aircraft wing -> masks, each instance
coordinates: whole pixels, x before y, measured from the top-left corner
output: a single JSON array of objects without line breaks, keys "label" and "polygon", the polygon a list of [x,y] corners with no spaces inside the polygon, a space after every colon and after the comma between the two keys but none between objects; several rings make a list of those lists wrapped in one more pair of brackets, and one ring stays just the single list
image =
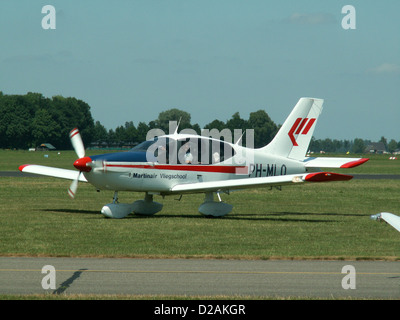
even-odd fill
[{"label": "aircraft wing", "polygon": [[307,182],[317,182],[340,181],[346,181],[352,179],[352,176],[327,172],[319,172],[315,173],[309,173],[277,176],[250,178],[234,179],[226,180],[180,184],[173,186],[170,191],[174,193],[186,193],[207,192],[211,192],[231,190],[251,188],[274,186],[279,186]]},{"label": "aircraft wing", "polygon": [[[72,180],[76,180],[78,176],[79,172],[79,171],[75,170],[71,170],[52,167],[37,165],[32,165],[26,164],[28,165],[22,165],[18,168],[21,172],[30,173],[47,176]],[[79,176],[79,181],[86,182],[87,182],[86,178],[81,173]]]},{"label": "aircraft wing", "polygon": [[311,158],[311,157],[303,160],[304,164],[306,168],[352,168],[360,165],[364,163],[370,159],[366,158],[339,158],[333,157],[319,157]]},{"label": "aircraft wing", "polygon": [[390,213],[386,212],[384,212],[374,215],[371,216],[371,219],[378,220],[382,220],[386,222],[396,229],[396,230],[400,232],[400,217]]}]

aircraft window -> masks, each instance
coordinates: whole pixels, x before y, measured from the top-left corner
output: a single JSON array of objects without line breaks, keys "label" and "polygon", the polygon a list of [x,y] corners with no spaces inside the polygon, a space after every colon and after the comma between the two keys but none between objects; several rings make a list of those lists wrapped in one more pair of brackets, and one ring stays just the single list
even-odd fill
[{"label": "aircraft window", "polygon": [[156,162],[164,164],[213,164],[221,162],[231,158],[234,154],[234,150],[229,144],[222,141],[213,140],[205,137],[199,138],[195,137],[177,140],[166,138],[157,138],[143,142],[130,150],[135,151],[147,152],[147,161]]},{"label": "aircraft window", "polygon": [[178,140],[177,143],[178,148],[177,149],[177,157],[178,163],[185,164],[198,164],[198,155],[197,138],[192,138],[190,139]]},{"label": "aircraft window", "polygon": [[206,138],[191,138],[183,141],[178,141],[178,144],[180,144],[180,148],[178,149],[181,154],[178,154],[178,159],[181,163],[204,164],[213,164],[218,163],[230,158],[234,155],[234,151],[232,147],[228,144],[221,141],[214,140]]},{"label": "aircraft window", "polygon": [[220,142],[214,140],[210,140],[209,143],[209,162],[213,164],[215,163],[222,162],[230,158],[235,154],[234,150],[229,144],[222,141]]},{"label": "aircraft window", "polygon": [[153,143],[157,141],[157,137],[156,139],[150,140],[145,141],[132,148],[130,151],[136,152],[140,152],[147,151],[147,150]]}]

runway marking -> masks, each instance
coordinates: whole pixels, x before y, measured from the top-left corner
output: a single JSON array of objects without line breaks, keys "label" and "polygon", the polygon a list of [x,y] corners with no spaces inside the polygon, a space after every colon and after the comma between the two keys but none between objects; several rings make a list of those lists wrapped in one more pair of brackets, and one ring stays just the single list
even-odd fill
[{"label": "runway marking", "polygon": [[[176,270],[178,271],[170,270],[78,270],[57,270],[56,268],[56,272],[75,272],[80,271],[84,273],[88,272],[95,273],[171,273],[202,274],[291,274],[326,275],[343,275],[343,272],[322,272],[292,271],[207,271],[201,270],[197,271],[189,270]],[[383,272],[357,272],[357,275],[400,275],[400,272],[391,272],[387,273]],[[41,269],[0,269],[0,272],[41,272]]]}]

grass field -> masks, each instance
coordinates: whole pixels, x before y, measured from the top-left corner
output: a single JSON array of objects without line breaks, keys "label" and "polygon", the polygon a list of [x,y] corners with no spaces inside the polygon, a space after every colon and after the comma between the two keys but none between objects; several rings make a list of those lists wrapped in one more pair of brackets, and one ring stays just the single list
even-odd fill
[{"label": "grass field", "polygon": [[[185,257],[255,259],[287,258],[295,259],[377,259],[400,260],[400,233],[387,224],[372,221],[369,215],[384,211],[400,214],[400,180],[373,180],[355,179],[348,182],[323,183],[284,187],[282,191],[261,189],[238,192],[223,196],[223,200],[233,205],[235,210],[223,218],[205,218],[197,212],[198,205],[202,203],[204,195],[185,195],[180,202],[173,197],[156,197],[156,201],[162,202],[165,208],[153,217],[144,217],[133,215],[121,220],[106,219],[100,213],[101,206],[111,201],[113,193],[109,191],[96,192],[90,184],[80,183],[76,199],[71,201],[67,194],[70,181],[51,178],[22,178],[0,177],[0,255],[70,256],[139,257]],[[76,157],[73,151],[47,153],[14,151],[1,151],[0,171],[15,170],[20,164],[32,163],[71,168]],[[346,172],[400,174],[400,160],[394,161],[388,160],[388,156],[375,156],[365,165]],[[120,192],[120,202],[129,202],[143,198],[143,194]]]}]

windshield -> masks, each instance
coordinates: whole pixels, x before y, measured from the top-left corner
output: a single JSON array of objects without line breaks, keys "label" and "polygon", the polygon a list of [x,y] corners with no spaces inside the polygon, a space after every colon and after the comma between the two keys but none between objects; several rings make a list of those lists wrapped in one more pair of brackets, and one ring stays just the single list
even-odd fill
[{"label": "windshield", "polygon": [[157,137],[154,139],[145,141],[132,148],[130,151],[137,152],[146,152],[150,146],[158,140],[158,137]]},{"label": "windshield", "polygon": [[201,137],[182,138],[177,140],[169,138],[156,138],[145,141],[134,147],[129,151],[136,152],[146,152],[146,157],[147,161],[169,164],[213,164],[221,162],[232,157],[236,153],[231,146],[223,141],[211,140],[207,138]]}]

